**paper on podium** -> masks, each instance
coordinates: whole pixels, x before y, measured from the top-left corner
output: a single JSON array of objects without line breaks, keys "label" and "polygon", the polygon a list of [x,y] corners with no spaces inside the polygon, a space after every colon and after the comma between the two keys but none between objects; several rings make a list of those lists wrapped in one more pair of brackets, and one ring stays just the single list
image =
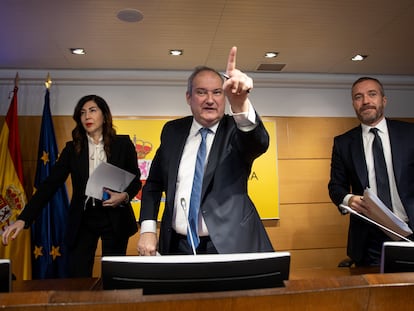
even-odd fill
[{"label": "paper on podium", "polygon": [[98,165],[89,178],[86,188],[85,195],[101,200],[103,196],[103,189],[105,188],[109,189],[113,191],[120,192],[124,191],[133,179],[135,175],[131,173],[113,165],[105,162]]},{"label": "paper on podium", "polygon": [[[404,237],[410,236],[413,232],[410,228],[407,223],[406,223],[392,212],[377,196],[377,195],[368,188],[364,192],[363,199],[365,203],[369,206],[369,210],[366,214],[365,212],[364,215],[387,228],[399,234]],[[394,240],[400,240],[400,238],[390,232],[383,230],[384,232]]]}]

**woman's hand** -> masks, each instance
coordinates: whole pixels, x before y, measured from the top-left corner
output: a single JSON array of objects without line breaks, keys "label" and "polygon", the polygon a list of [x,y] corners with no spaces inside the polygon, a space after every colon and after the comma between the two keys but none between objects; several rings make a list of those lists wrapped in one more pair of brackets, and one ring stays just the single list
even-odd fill
[{"label": "woman's hand", "polygon": [[2,244],[6,246],[7,245],[9,244],[10,239],[12,240],[16,239],[16,238],[20,232],[24,229],[25,223],[25,221],[21,220],[17,220],[17,221],[10,225],[6,227],[2,235]]},{"label": "woman's hand", "polygon": [[108,199],[103,201],[102,204],[102,206],[107,207],[115,207],[120,205],[129,203],[129,196],[127,192],[120,192],[122,193],[112,191],[108,189],[103,190],[109,195],[109,198]]}]

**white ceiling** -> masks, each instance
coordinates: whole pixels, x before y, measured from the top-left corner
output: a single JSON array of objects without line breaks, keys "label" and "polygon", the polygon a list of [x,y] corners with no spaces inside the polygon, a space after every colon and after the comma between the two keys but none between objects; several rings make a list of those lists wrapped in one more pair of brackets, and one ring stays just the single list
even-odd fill
[{"label": "white ceiling", "polygon": [[[102,69],[131,70],[190,70],[197,65],[208,65],[220,70],[224,70],[229,49],[234,45],[238,46],[237,65],[241,70],[255,72],[260,64],[286,64],[280,72],[299,73],[333,73],[414,75],[414,42],[412,34],[414,23],[414,0],[244,0],[134,0],[0,0],[0,69]],[[144,16],[143,21],[136,23],[123,22],[117,19],[117,13],[126,7],[140,10]],[[68,49],[73,47],[84,47],[88,53],[84,56],[73,56]],[[356,53],[370,55],[364,62],[351,62],[350,58]],[[276,51],[280,53],[275,60],[264,59],[264,51]],[[184,49],[184,55],[180,57],[169,56],[168,49]]]}]

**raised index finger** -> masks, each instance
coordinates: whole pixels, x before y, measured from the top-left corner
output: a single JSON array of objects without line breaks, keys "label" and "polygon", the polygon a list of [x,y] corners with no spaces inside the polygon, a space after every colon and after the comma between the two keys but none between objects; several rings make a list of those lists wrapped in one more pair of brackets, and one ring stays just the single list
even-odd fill
[{"label": "raised index finger", "polygon": [[226,71],[227,74],[230,74],[236,67],[236,61],[237,47],[233,46],[230,51],[229,55],[228,60]]}]

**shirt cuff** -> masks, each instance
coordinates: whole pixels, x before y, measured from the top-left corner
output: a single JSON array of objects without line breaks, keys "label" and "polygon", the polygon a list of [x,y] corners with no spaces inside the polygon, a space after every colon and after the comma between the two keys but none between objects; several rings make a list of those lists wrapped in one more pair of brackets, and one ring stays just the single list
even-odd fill
[{"label": "shirt cuff", "polygon": [[[353,195],[354,194],[347,194],[344,198],[342,204],[346,206],[348,206],[349,200]],[[342,214],[348,214],[348,211],[340,207],[339,207],[341,211]]]},{"label": "shirt cuff", "polygon": [[146,221],[142,221],[140,230],[140,234],[148,232],[156,233],[157,225],[156,221],[152,220],[144,220]]},{"label": "shirt cuff", "polygon": [[239,129],[246,132],[253,130],[257,125],[256,120],[256,113],[251,103],[249,103],[248,112],[233,113],[230,105],[230,113],[233,117]]}]

